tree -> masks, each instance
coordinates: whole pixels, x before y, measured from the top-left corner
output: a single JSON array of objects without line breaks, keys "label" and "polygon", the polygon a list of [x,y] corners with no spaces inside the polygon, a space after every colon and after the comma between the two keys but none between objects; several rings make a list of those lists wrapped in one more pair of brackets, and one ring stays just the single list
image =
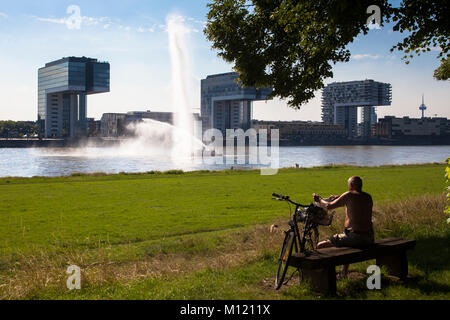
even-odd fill
[{"label": "tree", "polygon": [[[427,52],[430,45],[440,45],[442,55],[448,53],[448,25],[444,24],[446,17],[439,15],[436,23],[430,15],[436,15],[436,11],[446,6],[438,1],[425,0],[430,10],[416,14],[410,9],[393,9],[387,0],[270,0],[215,0],[209,4],[208,21],[204,31],[208,40],[212,41],[212,46],[224,60],[234,64],[234,68],[240,75],[239,79],[244,86],[264,87],[269,86],[274,88],[272,95],[287,99],[291,107],[298,108],[312,98],[316,90],[323,88],[325,79],[333,76],[332,64],[349,61],[350,53],[346,46],[360,33],[366,34],[369,30],[367,22],[370,15],[366,12],[369,6],[376,5],[381,9],[381,25],[392,17],[396,18],[396,29],[401,32],[408,30],[413,32],[401,43],[392,49],[409,51],[417,49],[421,43]],[[404,0],[403,4],[417,8],[412,0]]]},{"label": "tree", "polygon": [[433,48],[440,51],[438,56],[441,60],[441,65],[435,72],[435,76],[441,68],[440,74],[445,78],[445,72],[443,75],[442,71],[447,71],[446,76],[448,79],[448,63],[446,59],[450,56],[449,52],[450,46],[450,20],[449,16],[450,8],[450,2],[439,0],[403,0],[400,7],[392,9],[392,20],[396,23],[393,28],[394,31],[398,31],[402,33],[406,32],[410,33],[403,40],[392,48],[391,51],[398,50],[404,51],[404,58],[408,64],[414,53],[418,55],[422,53],[431,51]]},{"label": "tree", "polygon": [[19,121],[17,122],[9,120],[10,121],[0,121],[0,137],[5,138],[11,137],[12,132],[13,134],[19,137],[22,137],[26,135],[28,136],[36,134],[38,129],[37,124],[34,122]]},{"label": "tree", "polygon": [[444,59],[440,66],[440,67],[437,68],[434,73],[434,78],[438,80],[448,80],[450,77],[450,60],[447,58],[448,59]]}]

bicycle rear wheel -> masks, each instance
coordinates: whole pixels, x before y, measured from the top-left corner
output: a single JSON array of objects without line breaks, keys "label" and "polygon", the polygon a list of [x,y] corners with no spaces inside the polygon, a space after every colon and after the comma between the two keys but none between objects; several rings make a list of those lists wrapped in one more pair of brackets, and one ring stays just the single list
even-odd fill
[{"label": "bicycle rear wheel", "polygon": [[290,231],[286,233],[279,259],[277,271],[276,275],[275,284],[276,290],[280,289],[283,284],[284,279],[289,265],[289,261],[291,257],[295,238],[294,231]]}]

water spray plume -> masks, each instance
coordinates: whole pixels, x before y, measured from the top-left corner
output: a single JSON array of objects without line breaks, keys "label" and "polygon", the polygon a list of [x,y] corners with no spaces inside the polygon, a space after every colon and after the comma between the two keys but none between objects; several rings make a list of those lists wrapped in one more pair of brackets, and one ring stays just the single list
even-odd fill
[{"label": "water spray plume", "polygon": [[[172,78],[172,100],[174,112],[174,125],[177,129],[173,140],[174,144],[172,150],[172,158],[183,157],[189,157],[195,152],[194,137],[194,121],[191,108],[190,110],[188,100],[191,80],[189,76],[190,74],[189,52],[187,44],[187,38],[190,30],[185,26],[183,17],[176,15],[169,15],[166,20],[169,39],[169,46],[172,70],[171,74]],[[182,134],[179,134],[180,130]]]}]

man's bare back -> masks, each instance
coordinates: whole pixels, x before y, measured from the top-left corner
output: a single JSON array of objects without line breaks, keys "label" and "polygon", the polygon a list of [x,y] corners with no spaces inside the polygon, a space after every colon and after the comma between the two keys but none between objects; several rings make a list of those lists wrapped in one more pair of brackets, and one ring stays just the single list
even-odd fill
[{"label": "man's bare back", "polygon": [[340,197],[326,205],[325,206],[326,209],[332,209],[344,206],[346,207],[345,227],[350,231],[361,234],[370,232],[372,228],[372,210],[373,204],[372,197],[368,193],[361,191],[348,191],[341,195]]},{"label": "man's bare back", "polygon": [[[318,244],[317,248],[324,248],[333,246],[340,247],[364,247],[373,244],[374,240],[374,235],[372,223],[372,213],[373,201],[371,196],[367,193],[362,191],[362,180],[358,177],[351,177],[348,181],[348,191],[340,196],[333,196],[327,199],[323,199],[319,196],[315,194],[313,196],[315,201],[319,203],[324,208],[328,210],[345,206],[346,212],[344,233],[331,236],[329,240],[323,241]],[[345,265],[342,271],[342,275],[347,275],[348,265]]]}]

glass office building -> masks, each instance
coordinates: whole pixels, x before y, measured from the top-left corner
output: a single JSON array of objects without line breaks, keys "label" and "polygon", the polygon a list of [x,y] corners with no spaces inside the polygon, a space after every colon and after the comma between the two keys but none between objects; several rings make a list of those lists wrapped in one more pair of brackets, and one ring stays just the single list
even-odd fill
[{"label": "glass office building", "polygon": [[268,95],[272,93],[272,88],[265,88],[243,87],[240,83],[236,81],[238,74],[234,72],[221,74],[210,75],[205,79],[201,80],[201,112],[203,131],[212,128],[220,129],[225,136],[227,129],[241,129],[246,130],[251,127],[252,113],[252,102],[259,100],[267,100]]},{"label": "glass office building", "polygon": [[48,63],[42,68],[38,69],[38,120],[41,136],[49,138],[58,138],[79,137],[86,136],[87,132],[87,121],[86,117],[87,109],[87,95],[106,92],[110,92],[110,65],[106,62],[100,62],[96,59],[81,57],[69,57]]},{"label": "glass office building", "polygon": [[377,121],[376,106],[387,106],[391,105],[392,97],[392,91],[391,84],[378,82],[369,79],[369,80],[342,82],[335,82],[328,85],[322,90],[322,119],[324,123],[342,125],[350,138],[358,135],[358,126],[357,124],[358,108],[361,108],[361,135],[367,137],[371,135],[371,128]]}]

